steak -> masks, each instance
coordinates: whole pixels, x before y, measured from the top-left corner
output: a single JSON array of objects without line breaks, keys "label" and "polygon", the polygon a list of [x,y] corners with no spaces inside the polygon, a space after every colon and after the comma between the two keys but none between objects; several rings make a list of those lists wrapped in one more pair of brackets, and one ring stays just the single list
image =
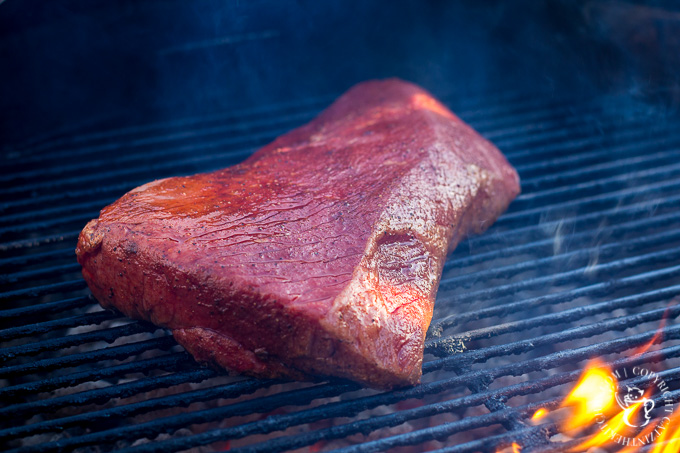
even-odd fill
[{"label": "steak", "polygon": [[102,210],[99,218],[89,222],[81,233],[76,252],[91,291],[104,307],[115,307],[131,318],[143,319],[171,330],[176,340],[198,360],[257,377],[307,379],[317,376],[340,376],[382,389],[419,383],[426,334],[446,255],[467,235],[484,231],[506,208],[519,191],[518,176],[499,151],[424,90],[407,82],[392,80],[364,82],[350,89],[313,121],[276,139],[240,164],[214,172],[154,181],[133,190]]}]

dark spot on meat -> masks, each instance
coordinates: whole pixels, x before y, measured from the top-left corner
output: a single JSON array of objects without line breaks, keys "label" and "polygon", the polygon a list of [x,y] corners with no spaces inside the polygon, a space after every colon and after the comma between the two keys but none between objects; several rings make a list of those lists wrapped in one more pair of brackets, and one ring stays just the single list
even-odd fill
[{"label": "dark spot on meat", "polygon": [[138,250],[137,244],[136,243],[131,241],[127,241],[124,245],[124,249],[127,254],[137,254]]}]

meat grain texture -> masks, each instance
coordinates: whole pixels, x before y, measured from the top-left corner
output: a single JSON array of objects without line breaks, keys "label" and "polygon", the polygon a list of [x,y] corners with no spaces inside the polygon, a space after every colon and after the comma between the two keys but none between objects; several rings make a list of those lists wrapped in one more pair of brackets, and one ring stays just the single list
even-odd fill
[{"label": "meat grain texture", "polygon": [[364,82],[349,90],[313,121],[276,139],[241,164],[215,172],[158,180],[136,188],[106,208],[81,233],[76,252],[91,291],[104,307],[114,307],[130,317],[147,320],[171,330],[175,338],[198,360],[254,376],[305,379],[315,376],[342,376],[379,389],[419,383],[426,334],[445,258],[465,235],[483,232],[506,208],[519,191],[519,177],[500,152],[421,88],[398,79]]}]

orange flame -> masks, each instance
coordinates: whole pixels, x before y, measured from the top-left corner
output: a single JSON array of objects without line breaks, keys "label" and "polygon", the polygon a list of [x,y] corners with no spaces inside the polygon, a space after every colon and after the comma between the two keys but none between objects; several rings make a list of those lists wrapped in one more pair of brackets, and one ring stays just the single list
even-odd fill
[{"label": "orange flame", "polygon": [[[662,431],[661,435],[657,438],[655,447],[652,453],[678,453],[680,450],[680,427],[677,423],[679,421],[680,415],[676,413],[669,422],[667,428]],[[671,426],[677,426],[673,432]],[[673,419],[675,420],[675,424],[673,423]]]},{"label": "orange flame", "polygon": [[567,396],[561,406],[571,408],[570,415],[563,424],[563,429],[569,431],[590,426],[597,417],[611,412],[615,405],[615,399],[617,382],[609,368],[601,361],[593,360],[586,368],[575,388]]},{"label": "orange flame", "polygon": [[600,446],[617,437],[623,438],[622,433],[627,433],[627,426],[626,421],[633,417],[635,417],[643,406],[643,402],[639,402],[633,404],[626,409],[621,411],[609,420],[602,419],[599,432],[572,449],[572,451],[578,452],[585,451],[592,447]]},{"label": "orange flame", "polygon": [[[580,452],[609,443],[615,447],[621,447],[618,453],[634,453],[643,447],[653,445],[652,453],[680,453],[680,408],[673,412],[671,402],[667,401],[663,416],[649,422],[649,414],[654,406],[651,396],[654,389],[653,385],[643,393],[638,389],[641,397],[620,399],[617,393],[619,384],[615,374],[603,361],[593,360],[587,365],[578,382],[560,404],[560,414],[569,413],[560,424],[563,431],[571,431],[574,436],[588,430],[598,429],[570,451]],[[660,341],[664,328],[669,317],[669,308],[678,300],[674,300],[667,309],[654,336],[646,343],[635,350],[633,357],[638,356],[650,350]],[[531,422],[537,422],[550,414],[546,409],[540,408],[532,415]],[[635,420],[641,420],[638,416],[643,409],[647,421],[642,430],[636,427]]]},{"label": "orange flame", "polygon": [[[618,453],[631,453],[636,452],[639,448],[653,443],[655,446],[651,453],[678,453],[680,449],[680,410],[673,413],[670,417],[663,417],[659,423],[649,425],[632,439],[624,449]],[[675,426],[675,431],[672,430]]]},{"label": "orange flame", "polygon": [[633,356],[638,356],[648,351],[657,343],[658,343],[663,333],[663,330],[669,317],[671,307],[677,303],[677,301],[675,298],[667,307],[655,334],[647,343],[639,347],[633,352]]},{"label": "orange flame", "polygon": [[500,449],[495,452],[497,453],[521,453],[522,448],[518,443],[514,442],[508,447],[503,449]]},{"label": "orange flame", "polygon": [[535,422],[541,419],[547,415],[548,413],[548,411],[544,408],[540,408],[535,412],[531,418],[531,420]]}]

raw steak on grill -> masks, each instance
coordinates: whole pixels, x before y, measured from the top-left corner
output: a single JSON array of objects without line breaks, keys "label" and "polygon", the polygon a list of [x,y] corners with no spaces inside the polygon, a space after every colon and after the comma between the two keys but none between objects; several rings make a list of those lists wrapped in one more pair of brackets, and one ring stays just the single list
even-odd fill
[{"label": "raw steak on grill", "polygon": [[87,224],[80,236],[76,252],[89,288],[102,305],[170,329],[177,340],[198,360],[254,376],[305,379],[315,376],[342,376],[380,389],[412,384],[420,380],[424,342],[445,257],[465,235],[483,232],[506,208],[519,191],[518,176],[499,151],[425,91],[412,84],[394,80],[364,82],[352,88],[313,121],[276,139],[239,165],[210,173],[156,180],[135,189],[101,211],[100,217]]}]

